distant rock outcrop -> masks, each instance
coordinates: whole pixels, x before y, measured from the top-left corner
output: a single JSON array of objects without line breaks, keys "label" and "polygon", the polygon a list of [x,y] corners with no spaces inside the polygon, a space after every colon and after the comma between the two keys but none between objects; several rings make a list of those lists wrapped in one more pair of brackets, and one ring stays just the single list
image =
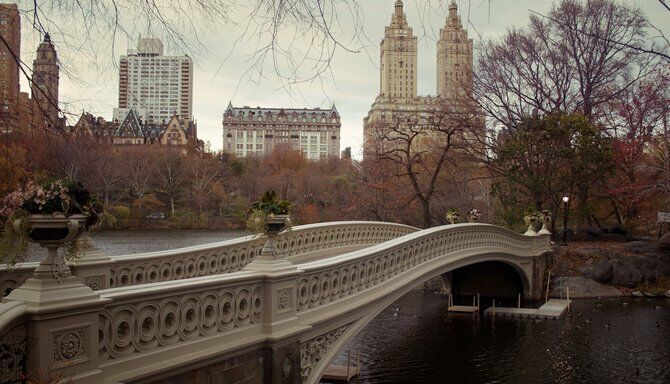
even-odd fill
[{"label": "distant rock outcrop", "polygon": [[591,258],[597,255],[598,259],[582,267],[580,271],[583,276],[594,280],[602,284],[621,286],[633,288],[642,283],[653,283],[661,276],[670,276],[670,254],[663,252],[660,244],[647,242],[636,241],[625,244],[623,248],[636,255],[624,255],[611,250],[592,248],[583,248],[575,251]]},{"label": "distant rock outcrop", "polygon": [[561,297],[565,299],[567,296],[568,286],[571,299],[598,297],[614,297],[622,295],[620,291],[616,288],[600,284],[592,279],[581,277],[558,277],[554,282],[554,288],[551,292],[551,297],[557,298]]}]

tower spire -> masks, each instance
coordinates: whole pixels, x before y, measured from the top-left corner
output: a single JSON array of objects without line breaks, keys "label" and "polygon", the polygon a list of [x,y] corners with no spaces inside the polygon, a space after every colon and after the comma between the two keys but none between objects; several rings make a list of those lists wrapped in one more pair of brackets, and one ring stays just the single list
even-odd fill
[{"label": "tower spire", "polygon": [[395,3],[395,14],[398,15],[402,15],[403,13],[403,4],[402,0],[396,0]]},{"label": "tower spire", "polygon": [[461,22],[460,18],[458,14],[458,7],[455,1],[456,0],[452,0],[448,8],[448,12],[447,25],[453,25],[451,26],[461,27]]},{"label": "tower spire", "polygon": [[439,96],[451,99],[461,96],[471,94],[472,84],[472,40],[468,38],[467,32],[463,27],[458,11],[458,7],[455,0],[452,0],[449,4],[445,27],[440,30],[440,38],[437,45],[437,92]]},{"label": "tower spire", "polygon": [[408,100],[416,97],[417,38],[413,36],[412,28],[408,24],[403,8],[403,0],[395,0],[394,4],[395,8],[390,24],[385,27],[385,36],[381,43],[380,90],[380,95],[388,98]]}]

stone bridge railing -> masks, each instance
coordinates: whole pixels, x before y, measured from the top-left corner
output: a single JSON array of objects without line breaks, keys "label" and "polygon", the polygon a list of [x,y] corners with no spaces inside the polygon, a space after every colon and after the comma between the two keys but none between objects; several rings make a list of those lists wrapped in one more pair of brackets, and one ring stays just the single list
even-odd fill
[{"label": "stone bridge railing", "polygon": [[[432,228],[396,237],[399,231],[413,232],[409,229],[369,223],[367,229],[358,222],[348,232],[343,222],[340,229],[327,225],[302,236],[296,231],[278,242],[278,248],[303,247],[301,252],[307,252],[316,241],[327,242],[336,247],[351,241],[393,238],[385,242],[362,249],[294,266],[284,260],[278,260],[275,268],[266,264],[260,269],[254,269],[254,263],[243,270],[190,278],[99,290],[92,296],[79,290],[64,290],[62,296],[73,295],[63,304],[49,306],[48,316],[41,316],[40,303],[31,302],[29,312],[39,316],[25,320],[42,331],[36,347],[44,351],[40,358],[32,358],[27,365],[29,369],[61,369],[76,378],[75,383],[115,383],[139,380],[147,383],[186,374],[209,364],[218,364],[224,357],[261,349],[260,381],[275,383],[316,383],[335,346],[368,309],[378,305],[379,298],[393,296],[410,284],[417,285],[426,272],[434,273],[480,261],[489,254],[518,265],[522,273],[531,274],[534,258],[550,250],[549,236],[527,237],[487,224],[465,224]],[[7,298],[20,297],[21,288]]]},{"label": "stone bridge railing", "polygon": [[[83,257],[78,263],[71,265],[73,274],[82,277],[87,285],[94,290],[184,279],[239,271],[258,255],[265,242],[263,237],[253,235],[236,239],[203,245],[156,252],[108,257],[93,249],[92,258]],[[331,222],[298,226],[279,235],[276,243],[279,255],[289,260],[296,256],[314,251],[347,246],[376,244],[418,230],[414,227],[391,223],[359,221],[361,222]],[[4,296],[23,283],[32,274],[38,263],[25,263],[9,268],[5,266],[0,267],[0,290]]]},{"label": "stone bridge railing", "polygon": [[[262,292],[262,275],[258,273],[237,272],[229,275],[222,275],[179,282],[169,285],[159,283],[141,288],[141,294],[136,287],[105,290],[99,291],[102,298],[108,301],[99,315],[99,360],[101,365],[129,359],[146,352],[157,353],[162,349],[197,340],[217,338],[249,328],[256,327],[257,336],[263,333],[260,325],[264,299]],[[138,361],[141,365],[147,362]]]}]

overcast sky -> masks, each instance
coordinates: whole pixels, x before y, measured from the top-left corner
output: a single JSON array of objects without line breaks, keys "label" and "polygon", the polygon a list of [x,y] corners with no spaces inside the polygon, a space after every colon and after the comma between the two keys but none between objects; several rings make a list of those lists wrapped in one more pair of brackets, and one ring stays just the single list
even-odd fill
[{"label": "overcast sky", "polygon": [[[334,102],[342,117],[341,148],[352,147],[355,156],[359,157],[362,140],[362,122],[379,90],[379,43],[383,37],[385,25],[390,23],[394,0],[360,0],[360,5],[365,18],[363,22],[364,39],[347,45],[358,52],[354,52],[338,49],[331,64],[332,72],[320,81],[303,84],[289,93],[269,70],[265,70],[263,79],[253,72],[249,72],[249,56],[254,46],[251,40],[235,45],[236,39],[244,34],[243,26],[203,24],[201,41],[207,50],[200,50],[194,58],[193,111],[198,124],[199,138],[210,142],[213,149],[220,149],[222,145],[222,114],[230,100],[236,106],[291,107],[328,107]],[[124,37],[117,39],[113,47],[114,57],[108,52],[96,58],[98,65],[91,65],[90,55],[83,56],[54,37],[54,42],[60,58],[67,66],[68,73],[61,73],[60,98],[70,112],[80,113],[84,110],[110,119],[118,97],[118,56],[125,53],[129,44],[136,43]],[[476,43],[482,39],[493,39],[505,33],[508,28],[526,26],[530,10],[546,14],[554,2],[547,0],[458,0],[459,10],[470,35]],[[419,39],[418,52],[418,94],[434,96],[436,84],[436,37],[445,20],[447,0],[440,3],[433,1],[433,9],[426,8],[425,1],[405,0],[405,11],[410,25]],[[670,13],[656,0],[620,0],[625,3],[641,7],[653,23],[670,36]],[[27,20],[23,20],[22,41],[22,60],[31,64],[40,38],[30,28]],[[146,35],[151,33],[151,28],[140,25],[136,29]],[[175,55],[184,54],[167,45],[166,54]],[[109,40],[91,43],[109,47]],[[28,91],[27,81],[22,79],[22,91]],[[245,73],[250,73],[252,80],[243,77]],[[303,40],[295,44],[309,44]]]}]

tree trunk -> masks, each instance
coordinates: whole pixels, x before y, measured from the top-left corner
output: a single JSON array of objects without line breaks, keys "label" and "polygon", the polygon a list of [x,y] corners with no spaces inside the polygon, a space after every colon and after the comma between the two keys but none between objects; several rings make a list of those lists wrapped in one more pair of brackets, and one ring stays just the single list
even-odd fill
[{"label": "tree trunk", "polygon": [[429,201],[424,199],[420,199],[422,206],[422,211],[423,215],[424,225],[425,228],[429,228],[432,226],[432,222],[430,214],[430,203]]}]

